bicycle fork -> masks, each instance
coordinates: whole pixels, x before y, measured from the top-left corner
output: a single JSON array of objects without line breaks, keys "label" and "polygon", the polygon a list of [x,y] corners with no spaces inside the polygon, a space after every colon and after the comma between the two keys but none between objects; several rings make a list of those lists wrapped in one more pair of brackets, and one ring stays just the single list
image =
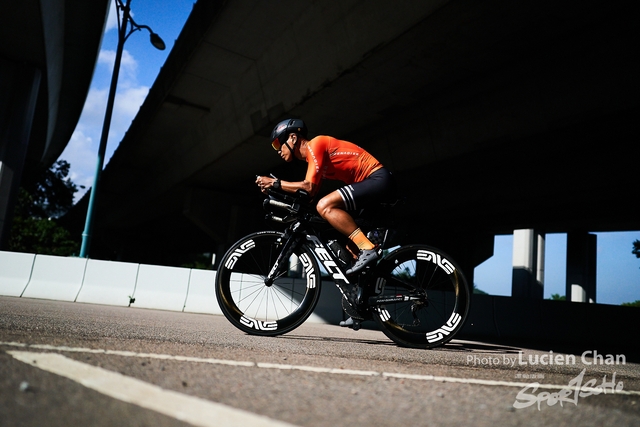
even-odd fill
[{"label": "bicycle fork", "polygon": [[285,273],[288,266],[288,262],[295,249],[301,240],[300,236],[294,237],[289,228],[281,238],[284,241],[283,245],[284,245],[273,266],[264,281],[265,285],[269,287],[273,285],[274,281]]}]

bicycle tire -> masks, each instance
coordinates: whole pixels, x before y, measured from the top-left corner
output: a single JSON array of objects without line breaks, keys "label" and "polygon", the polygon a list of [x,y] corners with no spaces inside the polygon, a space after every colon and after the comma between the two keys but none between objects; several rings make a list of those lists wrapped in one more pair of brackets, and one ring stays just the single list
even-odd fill
[{"label": "bicycle tire", "polygon": [[426,291],[426,302],[405,301],[373,307],[372,314],[386,336],[401,346],[426,349],[443,345],[452,339],[462,327],[466,319],[469,307],[470,295],[468,284],[461,270],[453,259],[436,248],[424,245],[408,245],[387,254],[376,268],[378,276],[375,291],[377,295],[385,296],[412,295],[407,289],[399,285],[398,281],[410,284]]},{"label": "bicycle tire", "polygon": [[[294,248],[290,263],[284,274],[279,277],[269,286],[265,284],[265,279],[275,263],[284,243],[281,232],[269,231],[250,234],[239,241],[230,248],[220,262],[216,277],[215,291],[220,308],[227,319],[240,330],[253,335],[274,336],[286,333],[294,329],[304,322],[312,313],[319,299],[321,282],[320,270],[313,254],[305,247]],[[292,270],[300,273],[291,274]]]}]

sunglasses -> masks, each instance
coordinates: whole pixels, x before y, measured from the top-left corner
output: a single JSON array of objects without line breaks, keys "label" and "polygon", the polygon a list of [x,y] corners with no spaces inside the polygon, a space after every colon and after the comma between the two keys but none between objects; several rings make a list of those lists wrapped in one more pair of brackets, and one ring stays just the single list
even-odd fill
[{"label": "sunglasses", "polygon": [[279,137],[274,139],[271,144],[274,149],[274,150],[279,151],[281,150],[282,145],[286,145],[291,149],[286,143],[287,143],[289,136],[287,133],[286,137],[286,139],[284,134],[283,134]]}]

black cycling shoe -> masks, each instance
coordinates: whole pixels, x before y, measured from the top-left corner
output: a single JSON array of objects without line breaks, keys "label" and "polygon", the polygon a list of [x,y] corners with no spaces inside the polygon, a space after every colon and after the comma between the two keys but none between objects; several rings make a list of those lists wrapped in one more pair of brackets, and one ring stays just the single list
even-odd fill
[{"label": "black cycling shoe", "polygon": [[352,267],[345,272],[348,275],[354,274],[360,271],[366,266],[371,263],[379,259],[382,255],[382,250],[378,245],[372,249],[368,250],[362,250],[359,255],[357,259]]}]

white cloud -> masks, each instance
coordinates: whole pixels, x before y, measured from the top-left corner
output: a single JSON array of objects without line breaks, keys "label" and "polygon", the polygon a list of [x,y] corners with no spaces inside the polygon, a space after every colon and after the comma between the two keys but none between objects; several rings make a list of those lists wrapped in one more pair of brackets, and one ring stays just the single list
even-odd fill
[{"label": "white cloud", "polygon": [[[121,58],[120,69],[118,83],[118,87],[126,87],[135,86],[137,83],[137,77],[138,63],[128,50],[124,49]],[[112,74],[115,61],[116,52],[113,50],[100,50],[98,60],[98,65],[107,66],[106,70],[110,76]]]},{"label": "white cloud", "polygon": [[[133,120],[137,114],[148,93],[149,88],[145,86],[127,88],[116,95],[109,137],[109,145],[115,145],[112,143],[119,143]],[[111,151],[115,150],[114,146]]]},{"label": "white cloud", "polygon": [[113,65],[115,61],[115,51],[113,50],[107,50],[103,49],[99,51],[98,61],[98,65],[104,65],[108,66],[110,72],[113,67]]},{"label": "white cloud", "polygon": [[93,174],[95,170],[97,159],[97,151],[94,147],[93,139],[86,135],[81,131],[76,129],[60,158],[69,162],[71,166],[69,177],[77,186],[86,186],[75,194],[74,200],[78,201],[88,189],[92,186]]},{"label": "white cloud", "polygon": [[106,105],[108,89],[99,89],[91,88],[86,99],[80,120],[76,128],[84,131],[102,126]]}]

